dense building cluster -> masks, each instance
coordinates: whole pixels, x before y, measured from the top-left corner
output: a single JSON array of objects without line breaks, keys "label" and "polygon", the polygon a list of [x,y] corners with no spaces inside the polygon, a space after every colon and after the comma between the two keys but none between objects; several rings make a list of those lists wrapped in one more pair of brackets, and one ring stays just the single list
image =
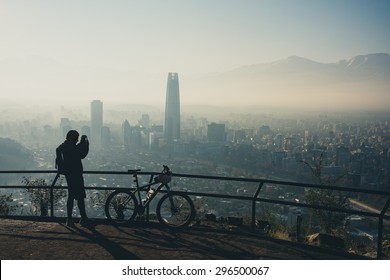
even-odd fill
[{"label": "dense building cluster", "polygon": [[[211,111],[209,106],[202,114],[180,108],[178,77],[176,73],[169,73],[168,78],[165,111],[144,109],[135,111],[122,107],[120,111],[108,107],[99,100],[90,101],[88,114],[70,109],[61,111],[59,116],[44,112],[34,118],[24,119],[4,119],[0,125],[1,143],[11,143],[13,148],[7,151],[0,160],[13,158],[12,165],[14,169],[54,169],[55,148],[65,139],[66,133],[71,129],[76,129],[83,135],[87,135],[90,141],[90,152],[84,163],[84,170],[109,171],[125,171],[136,168],[152,172],[160,171],[163,164],[168,164],[175,173],[247,178],[260,178],[305,183],[328,184],[348,187],[390,191],[390,116],[387,112],[365,113],[336,113],[329,115],[313,112],[264,111],[260,112],[248,111],[220,114]],[[174,189],[198,192],[252,196],[259,185],[245,182],[232,183],[226,180],[205,180],[178,177],[173,180]],[[242,201],[199,197],[193,197],[199,215],[211,214],[222,217],[246,216],[251,210],[251,205]],[[273,216],[279,225],[294,226],[298,216],[306,219],[307,212],[298,207],[282,206],[267,207],[263,203],[256,210],[258,217],[268,219]],[[305,188],[287,189],[274,184],[267,184],[261,192],[261,196],[280,200],[305,201]],[[97,176],[85,176],[85,184],[90,187],[125,187],[132,183],[130,176],[113,176],[101,174]],[[103,204],[108,193],[90,190],[88,194],[88,212],[94,217],[104,217]],[[13,193],[14,200],[23,206],[20,211],[26,211],[30,206],[25,192]],[[371,226],[367,226],[368,221],[364,221],[364,226],[359,227],[359,234],[373,235]],[[64,214],[64,202],[59,201],[58,215]],[[8,159],[2,166],[11,166]],[[7,115],[7,111],[1,111],[0,115]],[[348,217],[362,221],[361,217]]]}]

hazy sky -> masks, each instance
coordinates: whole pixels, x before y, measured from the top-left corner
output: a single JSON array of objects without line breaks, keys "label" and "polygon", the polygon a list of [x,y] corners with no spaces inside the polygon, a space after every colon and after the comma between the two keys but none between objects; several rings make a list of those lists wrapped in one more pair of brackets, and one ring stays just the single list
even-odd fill
[{"label": "hazy sky", "polygon": [[[381,52],[390,53],[390,1],[386,0],[197,0],[190,1],[178,0],[104,0],[7,0],[0,0],[0,64],[5,61],[35,57],[47,58],[73,69],[77,67],[93,71],[115,71],[133,74],[134,84],[142,82],[146,85],[148,80],[145,75],[150,75],[151,82],[161,76],[159,87],[163,87],[161,91],[165,91],[166,76],[168,72],[177,72],[183,77],[207,73],[226,71],[245,65],[268,62],[285,58],[292,55],[297,55],[321,62],[335,62],[341,59],[347,59],[356,55]],[[128,85],[124,84],[117,91],[131,91],[131,77]],[[0,96],[12,87],[3,86],[0,90]],[[89,84],[84,84],[82,88],[87,88]],[[142,87],[136,89],[142,91]]]}]

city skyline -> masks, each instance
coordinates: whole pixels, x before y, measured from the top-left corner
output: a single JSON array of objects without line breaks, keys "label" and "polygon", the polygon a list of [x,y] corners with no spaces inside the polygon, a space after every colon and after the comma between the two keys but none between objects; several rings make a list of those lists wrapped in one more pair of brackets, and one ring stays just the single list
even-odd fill
[{"label": "city skyline", "polygon": [[[118,1],[114,3],[95,1],[92,6],[87,1],[69,2],[40,1],[1,2],[0,23],[4,43],[0,47],[0,96],[2,100],[12,99],[21,102],[40,102],[46,104],[52,102],[85,101],[96,99],[112,102],[126,101],[137,104],[158,104],[164,100],[165,73],[173,69],[181,74],[182,104],[240,105],[251,104],[271,106],[275,105],[313,107],[343,105],[359,109],[366,104],[361,100],[370,96],[370,109],[384,106],[389,86],[388,82],[376,88],[376,82],[348,85],[348,81],[340,86],[331,79],[322,90],[289,86],[283,78],[277,77],[275,84],[252,85],[236,78],[237,84],[231,85],[218,75],[245,66],[274,63],[295,56],[302,57],[321,63],[337,63],[342,60],[350,60],[359,55],[390,53],[390,39],[388,34],[390,2],[386,1],[334,1],[211,1],[163,1],[138,2],[134,1]],[[359,102],[355,102],[348,92],[362,89],[358,92]],[[233,98],[239,94],[230,94],[238,89],[241,99]],[[311,91],[322,100],[309,95]],[[341,101],[330,102],[340,96]],[[324,96],[324,92],[330,92],[331,96]]]}]

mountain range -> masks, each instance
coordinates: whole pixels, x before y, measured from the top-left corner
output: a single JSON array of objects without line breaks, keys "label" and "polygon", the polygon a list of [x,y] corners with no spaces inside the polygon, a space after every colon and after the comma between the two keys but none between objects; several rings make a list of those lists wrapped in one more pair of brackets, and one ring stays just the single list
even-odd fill
[{"label": "mountain range", "polygon": [[[181,100],[183,104],[199,104],[233,106],[261,105],[279,107],[323,108],[374,109],[390,109],[390,55],[385,53],[377,53],[358,56],[332,63],[321,63],[303,57],[293,56],[273,62],[243,66],[229,71],[199,76],[192,76],[185,73],[179,73]],[[72,95],[85,100],[100,99],[114,99],[125,102],[146,103],[153,101],[163,104],[165,99],[166,77],[167,73],[162,73],[158,76],[143,76],[139,73],[92,68],[83,68],[62,64],[54,60],[41,57],[29,57],[24,59],[9,59],[0,61],[0,87],[1,97],[9,97],[30,94],[42,99],[54,98],[56,96],[67,98]]]},{"label": "mountain range", "polygon": [[390,55],[382,52],[377,54],[359,55],[347,60],[343,60],[333,63],[322,63],[296,56],[292,56],[285,59],[268,63],[248,65],[225,72],[212,75],[194,80],[190,87],[198,89],[198,97],[207,89],[208,93],[202,97],[213,96],[213,99],[222,100],[229,100],[231,104],[254,105],[263,105],[279,107],[326,108],[371,109],[390,109]]},{"label": "mountain range", "polygon": [[357,76],[360,77],[371,78],[373,77],[382,78],[389,75],[390,71],[390,55],[383,53],[377,53],[379,54],[359,55],[347,60],[342,60],[335,63],[324,63],[316,62],[312,60],[296,56],[291,56],[286,59],[269,63],[244,66],[229,72],[242,75],[284,74],[311,73],[334,76],[341,75],[345,77],[349,75],[354,78]]}]

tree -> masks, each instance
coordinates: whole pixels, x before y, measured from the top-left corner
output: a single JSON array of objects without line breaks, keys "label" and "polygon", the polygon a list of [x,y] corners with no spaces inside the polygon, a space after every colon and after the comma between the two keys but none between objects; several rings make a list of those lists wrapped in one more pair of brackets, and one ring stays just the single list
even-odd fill
[{"label": "tree", "polygon": [[[305,192],[305,198],[306,202],[312,205],[316,205],[342,209],[347,209],[349,205],[347,197],[341,193],[343,192],[326,189],[310,189]],[[329,234],[336,232],[344,226],[347,215],[346,213],[323,210],[319,209],[312,210],[318,222],[321,230],[326,233]],[[324,161],[323,152],[320,156],[314,159],[314,164],[312,165],[304,161],[300,161],[309,167],[313,175],[318,181],[321,186],[334,186],[345,174],[338,177],[324,176],[322,172]]]},{"label": "tree", "polygon": [[2,216],[6,216],[12,214],[17,207],[17,205],[12,205],[13,199],[11,194],[8,195],[1,195],[0,198],[0,215]]},{"label": "tree", "polygon": [[[49,186],[45,179],[39,178],[23,177],[22,183],[31,188],[26,189],[28,194],[29,194],[33,208],[33,214],[36,215],[40,212],[40,216],[47,216],[49,208],[50,202],[50,188],[33,188],[36,187],[45,187]],[[53,202],[55,206],[59,201],[61,199],[66,196],[66,191],[61,189],[53,189]],[[62,179],[60,182],[56,184],[61,186]]]}]

